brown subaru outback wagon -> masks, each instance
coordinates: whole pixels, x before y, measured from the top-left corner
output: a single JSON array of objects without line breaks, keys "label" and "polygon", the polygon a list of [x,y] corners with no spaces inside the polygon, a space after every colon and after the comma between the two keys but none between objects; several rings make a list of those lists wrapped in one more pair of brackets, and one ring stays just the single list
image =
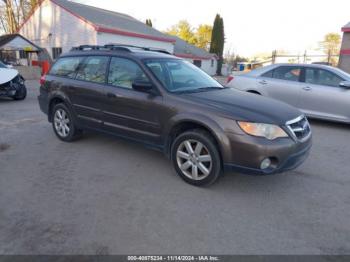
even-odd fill
[{"label": "brown subaru outback wagon", "polygon": [[69,143],[81,136],[84,129],[97,130],[135,141],[163,152],[170,158],[177,173],[187,182],[194,185],[207,185],[216,181],[224,170],[233,170],[237,172],[260,175],[277,173],[296,168],[305,160],[311,147],[311,129],[305,116],[298,110],[286,104],[267,98],[226,88],[191,63],[173,56],[163,51],[131,46],[113,45],[104,46],[80,46],[61,56],[52,67],[50,72],[41,79],[40,94],[38,98],[41,110],[48,115],[48,121],[52,123],[53,129],[58,138]]}]

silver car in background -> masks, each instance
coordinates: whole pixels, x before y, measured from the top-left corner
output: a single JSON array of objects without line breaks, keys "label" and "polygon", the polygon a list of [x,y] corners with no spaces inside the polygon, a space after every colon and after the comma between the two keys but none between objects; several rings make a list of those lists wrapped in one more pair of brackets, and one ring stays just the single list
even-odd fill
[{"label": "silver car in background", "polygon": [[323,65],[309,64],[275,64],[270,66],[262,67],[242,75],[229,77],[229,81],[226,86],[253,93],[277,99],[285,102],[298,108],[305,113],[309,117],[335,121],[350,123],[350,74],[347,73],[337,68]]}]

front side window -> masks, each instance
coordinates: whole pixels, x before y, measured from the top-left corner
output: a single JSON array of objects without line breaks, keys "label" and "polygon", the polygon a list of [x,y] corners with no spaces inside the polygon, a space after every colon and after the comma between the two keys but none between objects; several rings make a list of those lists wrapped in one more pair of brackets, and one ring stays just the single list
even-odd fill
[{"label": "front side window", "polygon": [[76,73],[76,70],[78,66],[83,59],[82,57],[63,57],[65,58],[60,58],[53,66],[50,71],[50,74],[58,76],[66,77],[70,78],[74,78]]},{"label": "front side window", "polygon": [[146,65],[158,79],[168,91],[173,92],[186,92],[203,91],[211,89],[220,89],[225,88],[200,69],[194,65],[189,62],[183,60],[173,59],[160,59],[158,60],[146,60],[145,63]]},{"label": "front side window", "polygon": [[299,81],[301,73],[301,69],[300,67],[288,66],[282,66],[273,70],[273,78],[278,79],[290,81]]},{"label": "front side window", "polygon": [[86,58],[79,67],[76,77],[77,80],[81,80],[93,82],[98,83],[105,83],[105,79],[108,62],[109,61],[109,57],[105,56],[92,56]]},{"label": "front side window", "polygon": [[306,68],[305,71],[305,82],[308,83],[317,85],[321,85],[339,87],[340,82],[344,80],[335,74],[327,70],[322,69],[310,68]]},{"label": "front side window", "polygon": [[148,78],[138,64],[128,59],[123,58],[113,57],[111,60],[108,77],[108,84],[119,87],[127,88],[128,89],[132,89],[132,85],[135,81],[138,82],[149,82]]}]

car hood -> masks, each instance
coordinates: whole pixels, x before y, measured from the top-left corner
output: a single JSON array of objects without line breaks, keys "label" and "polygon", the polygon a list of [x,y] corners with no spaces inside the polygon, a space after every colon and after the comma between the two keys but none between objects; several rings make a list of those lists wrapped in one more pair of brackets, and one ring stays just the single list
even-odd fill
[{"label": "car hood", "polygon": [[242,120],[261,123],[266,123],[282,125],[288,121],[296,118],[302,114],[299,110],[285,103],[269,98],[258,95],[240,91],[230,88],[226,88],[222,90],[214,90],[205,92],[189,93],[180,95],[185,99],[211,108],[236,120]]},{"label": "car hood", "polygon": [[18,75],[18,71],[15,69],[4,68],[0,68],[0,84],[3,84],[10,81]]}]

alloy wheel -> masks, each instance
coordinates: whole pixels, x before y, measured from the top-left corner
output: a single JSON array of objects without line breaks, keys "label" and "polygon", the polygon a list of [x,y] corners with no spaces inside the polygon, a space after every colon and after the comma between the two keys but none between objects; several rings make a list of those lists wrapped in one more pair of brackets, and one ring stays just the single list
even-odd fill
[{"label": "alloy wheel", "polygon": [[60,108],[57,110],[56,111],[54,117],[54,124],[56,132],[62,137],[64,138],[68,136],[70,131],[70,120],[67,113],[64,109]]},{"label": "alloy wheel", "polygon": [[178,148],[176,153],[176,157],[178,166],[184,175],[189,178],[195,180],[202,180],[206,178],[210,174],[212,167],[212,159],[211,155],[209,151],[205,145],[199,141],[192,139],[190,140],[186,140],[181,143]]}]

